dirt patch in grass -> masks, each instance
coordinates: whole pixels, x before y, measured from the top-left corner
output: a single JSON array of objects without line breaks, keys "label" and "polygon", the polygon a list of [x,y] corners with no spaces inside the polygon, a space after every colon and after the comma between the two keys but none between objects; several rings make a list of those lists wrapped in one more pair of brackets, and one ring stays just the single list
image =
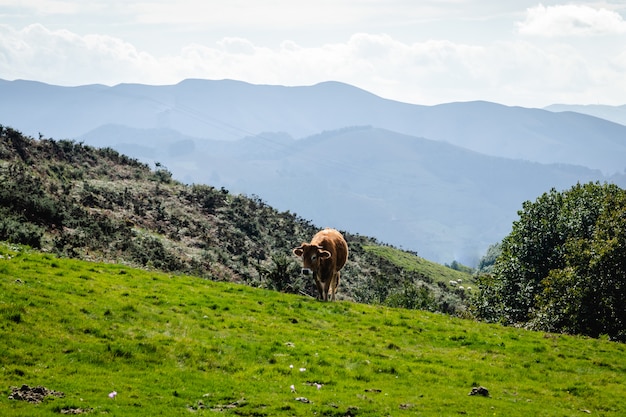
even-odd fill
[{"label": "dirt patch in grass", "polygon": [[42,386],[30,387],[25,384],[20,387],[11,387],[11,393],[8,398],[10,399],[24,401],[35,404],[42,402],[45,398],[49,396],[61,398],[64,397],[64,393],[52,390]]}]

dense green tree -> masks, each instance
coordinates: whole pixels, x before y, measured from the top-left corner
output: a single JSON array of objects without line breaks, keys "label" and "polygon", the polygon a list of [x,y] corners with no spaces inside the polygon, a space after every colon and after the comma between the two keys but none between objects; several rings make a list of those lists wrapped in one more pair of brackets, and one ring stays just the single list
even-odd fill
[{"label": "dense green tree", "polygon": [[500,255],[502,251],[500,242],[490,245],[486,253],[480,260],[476,269],[478,273],[491,273],[496,260]]},{"label": "dense green tree", "polygon": [[502,252],[494,264],[493,277],[480,279],[478,296],[473,300],[473,312],[485,320],[525,326],[541,330],[583,334],[595,337],[604,334],[619,340],[626,340],[626,309],[623,304],[626,297],[626,191],[612,184],[589,183],[583,185],[579,184],[564,192],[551,191],[542,195],[534,202],[525,202],[512,231],[502,242]]}]

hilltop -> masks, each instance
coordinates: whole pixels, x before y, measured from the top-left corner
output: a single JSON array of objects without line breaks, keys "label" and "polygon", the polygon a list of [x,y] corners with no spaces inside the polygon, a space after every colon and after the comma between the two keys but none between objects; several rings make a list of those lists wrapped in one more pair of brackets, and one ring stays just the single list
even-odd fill
[{"label": "hilltop", "polygon": [[[584,415],[621,416],[626,408],[626,370],[623,359],[626,345],[605,340],[537,332],[470,321],[439,314],[346,302],[322,303],[306,297],[199,278],[130,268],[124,265],[66,259],[0,243],[0,413],[4,416],[46,416],[62,413],[101,414],[126,416],[173,415],[310,416],[501,415],[510,417],[536,415],[547,416]],[[7,398],[23,385],[55,394],[36,404]],[[480,386],[484,395],[467,395]]]},{"label": "hilltop", "polygon": [[[3,185],[0,191],[0,240],[8,240],[67,257],[129,265],[168,272],[191,274],[213,280],[233,282],[294,293],[315,294],[312,282],[301,280],[298,261],[291,254],[291,249],[310,238],[320,228],[293,213],[277,211],[257,197],[231,194],[228,190],[200,184],[186,185],[172,179],[172,174],[161,164],[152,169],[145,164],[109,148],[96,148],[68,140],[36,139],[26,137],[14,129],[2,127],[0,131],[0,179]],[[392,262],[393,257],[380,255],[374,248],[383,245],[374,238],[363,236],[356,231],[343,231],[350,246],[349,261],[344,270],[338,296],[344,299],[367,303],[393,302],[397,306],[410,305],[416,308],[460,314],[464,311],[466,292],[448,287],[446,283],[454,279],[472,280],[470,275],[435,264],[413,254],[389,248],[411,258],[411,267]],[[418,302],[406,295],[419,293]]]}]

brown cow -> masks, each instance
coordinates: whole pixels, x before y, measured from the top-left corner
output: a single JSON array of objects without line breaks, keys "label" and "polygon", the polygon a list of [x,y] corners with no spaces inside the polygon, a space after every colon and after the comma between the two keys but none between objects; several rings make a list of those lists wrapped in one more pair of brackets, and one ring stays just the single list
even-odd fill
[{"label": "brown cow", "polygon": [[293,253],[297,256],[302,258],[303,264],[302,275],[313,275],[319,294],[319,300],[328,301],[329,292],[332,300],[335,300],[335,296],[340,278],[340,271],[346,262],[348,254],[348,247],[346,242],[342,235],[337,230],[326,228],[315,235],[310,243],[304,243],[299,247],[293,249]]}]

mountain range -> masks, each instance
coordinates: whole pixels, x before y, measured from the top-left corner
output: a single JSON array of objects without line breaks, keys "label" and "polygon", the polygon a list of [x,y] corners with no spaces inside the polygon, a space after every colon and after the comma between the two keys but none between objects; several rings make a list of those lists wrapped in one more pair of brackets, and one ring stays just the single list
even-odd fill
[{"label": "mountain range", "polygon": [[132,84],[62,87],[27,81],[0,81],[0,123],[20,130],[26,134],[74,139],[90,145],[112,148],[146,162],[159,163],[184,182],[209,184],[235,192],[257,195],[278,209],[292,211],[323,226],[331,226],[376,237],[380,240],[418,252],[421,256],[439,262],[459,261],[473,265],[490,244],[498,242],[507,234],[524,200],[533,200],[551,188],[566,189],[578,182],[607,181],[626,187],[626,125],[566,109],[530,109],[480,101],[426,106],[390,101],[349,85],[335,82],[299,87],[253,85],[237,81],[186,80],[176,85],[158,86]]},{"label": "mountain range", "polygon": [[626,125],[626,105],[616,106],[602,105],[598,104],[592,105],[578,105],[558,104],[554,104],[543,108],[553,112],[565,112],[567,111],[580,113],[589,115],[608,120],[619,124]]}]

